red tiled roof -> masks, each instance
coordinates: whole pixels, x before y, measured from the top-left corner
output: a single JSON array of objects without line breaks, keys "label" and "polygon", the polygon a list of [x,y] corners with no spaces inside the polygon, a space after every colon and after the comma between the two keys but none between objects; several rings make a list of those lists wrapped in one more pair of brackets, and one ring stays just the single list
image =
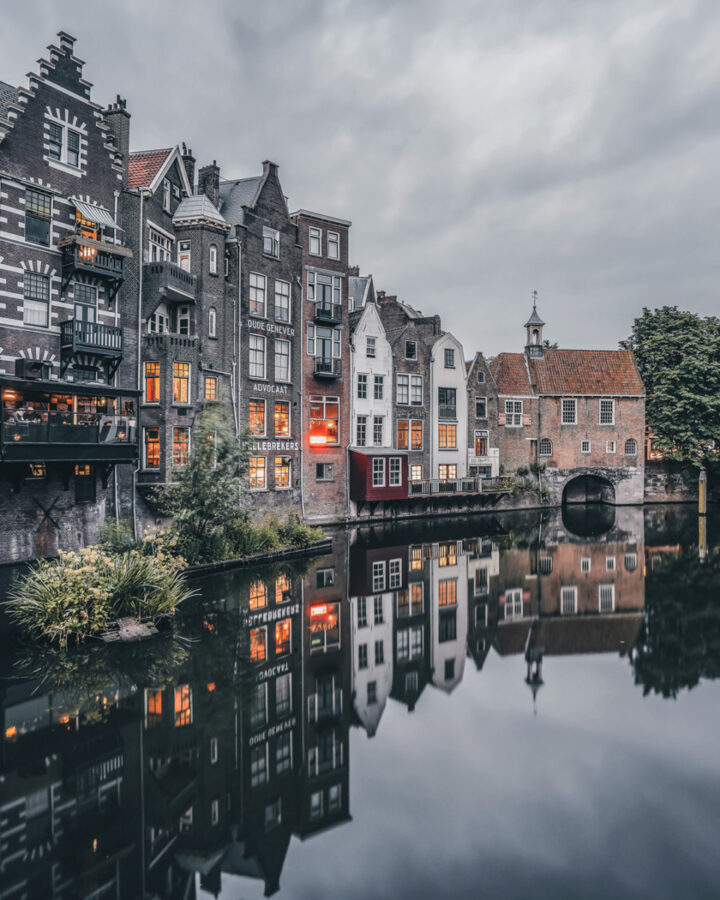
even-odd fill
[{"label": "red tiled roof", "polygon": [[491,372],[496,382],[499,394],[504,395],[529,395],[533,393],[525,360],[524,354],[518,353],[501,353],[493,361],[491,365]]},{"label": "red tiled roof", "polygon": [[469,373],[473,363],[472,359],[471,361],[467,361],[465,362],[466,372]]},{"label": "red tiled roof", "polygon": [[130,154],[128,164],[128,184],[130,188],[149,187],[155,177],[167,159],[168,155],[172,152],[172,147],[164,149],[134,152]]},{"label": "red tiled roof", "polygon": [[530,359],[529,363],[532,379],[537,392],[541,394],[561,394],[635,396],[644,393],[643,384],[637,369],[632,352],[625,350],[606,351],[592,350],[545,350],[543,359]]}]

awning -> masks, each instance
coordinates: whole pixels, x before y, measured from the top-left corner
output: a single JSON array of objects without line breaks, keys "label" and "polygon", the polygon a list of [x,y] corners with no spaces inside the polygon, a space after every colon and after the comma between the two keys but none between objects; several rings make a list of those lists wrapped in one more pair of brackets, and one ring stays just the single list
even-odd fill
[{"label": "awning", "polygon": [[114,229],[123,230],[116,223],[109,211],[102,207],[83,202],[74,198],[70,198],[83,218],[102,226]]}]

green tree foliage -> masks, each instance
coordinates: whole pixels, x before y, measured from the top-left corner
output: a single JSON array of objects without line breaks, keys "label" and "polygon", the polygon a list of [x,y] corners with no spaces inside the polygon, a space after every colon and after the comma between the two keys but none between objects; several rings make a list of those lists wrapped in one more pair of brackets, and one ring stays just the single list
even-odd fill
[{"label": "green tree foliage", "polygon": [[621,345],[634,352],[646,392],[646,417],[655,437],[657,447],[668,456],[693,465],[702,466],[714,457],[713,447],[720,446],[720,321],[714,317],[702,317],[670,306],[654,310],[643,309],[642,316],[635,320],[630,338]]}]

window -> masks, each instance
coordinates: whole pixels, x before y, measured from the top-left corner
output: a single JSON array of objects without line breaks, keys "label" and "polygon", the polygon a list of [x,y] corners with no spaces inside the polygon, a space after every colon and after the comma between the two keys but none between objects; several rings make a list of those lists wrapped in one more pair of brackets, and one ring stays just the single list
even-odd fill
[{"label": "window", "polygon": [[477,382],[481,384],[485,382],[485,374],[483,370],[478,370],[477,373]]},{"label": "window", "polygon": [[384,664],[384,643],[381,639],[375,642],[375,666]]},{"label": "window", "polygon": [[457,464],[440,464],[438,467],[438,475],[439,479],[444,481],[457,479]]},{"label": "window", "polygon": [[263,335],[250,334],[249,339],[249,375],[251,378],[266,379],[266,339]]},{"label": "window", "polygon": [[382,400],[384,393],[384,376],[378,375],[374,375],[374,400]]},{"label": "window", "polygon": [[162,184],[162,188],[163,206],[164,211],[169,213],[171,210],[171,184],[168,179],[164,179]]},{"label": "window", "polygon": [[340,259],[340,237],[339,233],[327,231],[327,256],[332,259]]},{"label": "window", "polygon": [[281,322],[290,323],[290,283],[276,279],[275,284],[274,316],[276,320]]},{"label": "window", "polygon": [[405,676],[405,689],[406,693],[417,693],[418,689],[418,672],[408,672]]},{"label": "window", "polygon": [[321,569],[316,571],[316,584],[317,588],[331,586],[335,584],[335,568],[328,568],[326,569]]},{"label": "window", "polygon": [[482,457],[487,456],[488,446],[487,448],[488,438],[488,431],[475,431],[475,456],[480,456]]},{"label": "window", "polygon": [[290,342],[282,339],[275,339],[275,381],[282,382],[290,382]]},{"label": "window", "polygon": [[588,440],[581,440],[581,453],[586,454],[591,454],[591,442]]},{"label": "window", "polygon": [[577,423],[577,399],[571,399],[563,398],[561,402],[561,423],[565,425],[566,424],[573,425]]},{"label": "window", "polygon": [[454,679],[455,665],[455,659],[449,659],[444,661],[444,680],[449,681]]},{"label": "window", "polygon": [[267,722],[267,682],[263,682],[252,686],[250,709],[250,726],[253,731],[264,727]]},{"label": "window", "polygon": [[144,465],[147,469],[160,467],[160,433],[159,428],[148,427],[144,429]]},{"label": "window", "polygon": [[385,578],[385,561],[378,561],[373,562],[372,575],[373,592],[377,593],[385,590],[386,579]]},{"label": "window", "polygon": [[422,450],[423,426],[422,420],[411,420],[411,450]]},{"label": "window", "polygon": [[281,574],[276,578],[275,585],[275,600],[276,604],[280,604],[289,601],[291,598],[290,594],[291,588],[290,578],[286,574]]},{"label": "window", "polygon": [[453,423],[438,423],[438,445],[440,449],[456,449],[457,445],[457,425]]},{"label": "window", "polygon": [[372,487],[383,487],[385,484],[385,459],[381,457],[379,458],[373,458],[372,475]]},{"label": "window", "polygon": [[249,592],[249,610],[255,610],[263,608],[267,605],[267,589],[265,583],[259,580],[251,584]]},{"label": "window", "polygon": [[446,388],[442,387],[438,389],[438,403],[439,409],[438,413],[440,418],[455,418],[457,410],[456,407],[456,389],[452,388]]},{"label": "window", "polygon": [[50,278],[33,272],[25,271],[24,278],[23,323],[47,328],[49,324],[50,290]]},{"label": "window", "polygon": [[515,588],[506,591],[505,595],[504,614],[504,619],[513,619],[522,618],[523,614],[523,593],[522,588]]},{"label": "window", "polygon": [[357,399],[367,399],[367,382],[368,378],[367,374],[358,374],[357,379]]},{"label": "window", "polygon": [[475,403],[475,412],[476,418],[483,419],[487,419],[487,402],[486,398],[476,398]]},{"label": "window", "polygon": [[589,573],[591,570],[591,557],[582,557],[581,560],[581,572],[585,574]]},{"label": "window", "polygon": [[397,449],[407,450],[409,446],[409,420],[397,420],[396,445]]},{"label": "window", "polygon": [[438,604],[440,607],[449,606],[455,606],[457,603],[457,579],[445,579],[438,582]]},{"label": "window", "polygon": [[332,463],[316,463],[316,481],[334,481],[334,467]]},{"label": "window", "polygon": [[601,399],[599,403],[599,424],[614,424],[615,420],[615,401],[611,399]]},{"label": "window", "polygon": [[67,153],[66,160],[69,165],[79,169],[80,161],[80,133],[67,129]]},{"label": "window", "polygon": [[173,465],[179,467],[187,465],[189,448],[189,427],[173,427]]},{"label": "window", "polygon": [[409,376],[407,375],[397,374],[396,401],[398,405],[409,405]]},{"label": "window", "polygon": [[163,694],[162,690],[150,690],[145,688],[146,712],[146,716],[145,727],[151,728],[163,722],[162,721]]},{"label": "window", "polygon": [[410,379],[410,399],[411,405],[423,406],[423,377],[414,375]]},{"label": "window", "polygon": [[281,821],[281,798],[277,797],[269,803],[265,805],[264,824],[265,829],[268,830],[279,825]]},{"label": "window", "polygon": [[610,613],[614,611],[615,605],[615,587],[612,583],[607,585],[600,585],[598,593],[599,611],[601,613]]},{"label": "window", "polygon": [[280,232],[276,230],[265,226],[263,228],[263,254],[276,258],[279,257]]},{"label": "window", "polygon": [[291,684],[292,674],[286,673],[277,678],[275,682],[276,712],[277,716],[284,716],[290,714],[292,710],[292,699]]},{"label": "window", "polygon": [[292,751],[291,734],[287,732],[278,736],[276,746],[276,773],[280,774],[291,769],[292,763]]},{"label": "window", "polygon": [[275,656],[289,654],[291,647],[291,621],[289,617],[276,623],[275,628]]},{"label": "window", "polygon": [[538,562],[538,569],[541,574],[545,575],[551,573],[553,568],[553,557],[539,557]]},{"label": "window", "polygon": [[552,441],[547,438],[542,438],[539,442],[538,448],[538,452],[539,456],[546,457],[552,456]]},{"label": "window", "polygon": [[206,401],[214,401],[218,399],[217,388],[217,377],[213,376],[204,376],[204,396]]},{"label": "window", "polygon": [[367,627],[366,597],[360,596],[362,597],[358,597],[357,612],[357,622],[358,628],[362,628]]},{"label": "window", "polygon": [[422,481],[422,464],[412,464],[410,467],[410,481],[414,482],[418,482]]},{"label": "window", "polygon": [[616,567],[616,561],[615,557],[606,557],[606,571],[614,571]]},{"label": "window", "polygon": [[310,271],[308,274],[308,286],[307,299],[319,304],[326,310],[331,311],[333,305],[337,305],[341,304],[341,280],[340,276],[333,276]]},{"label": "window", "polygon": [[208,331],[209,337],[216,338],[217,320],[217,315],[215,307],[210,307],[208,314]]},{"label": "window", "polygon": [[50,245],[50,236],[52,213],[52,198],[50,194],[31,189],[25,189],[25,241],[46,246]]},{"label": "window", "polygon": [[405,358],[409,360],[417,360],[417,343],[414,341],[405,341]]},{"label": "window", "polygon": [[311,396],[309,400],[310,408],[309,422],[310,428],[309,441],[311,445],[339,445],[339,398],[330,396]]},{"label": "window", "polygon": [[274,481],[275,489],[289,489],[291,486],[291,462],[290,457],[275,457],[274,470]]},{"label": "window", "polygon": [[215,244],[211,244],[209,250],[209,270],[210,274],[217,275],[218,261],[217,247]]},{"label": "window", "polygon": [[367,358],[375,358],[376,354],[376,337],[366,337],[366,354]]},{"label": "window", "polygon": [[523,401],[511,400],[505,400],[505,422],[506,426],[515,427],[521,427],[523,424]]},{"label": "window", "polygon": [[451,542],[443,542],[438,545],[438,561],[440,567],[445,567],[457,564],[457,544],[453,541]]},{"label": "window", "polygon": [[72,167],[79,168],[80,164],[80,152],[81,136],[78,132],[62,126],[57,123],[50,123],[48,129],[48,158],[63,162]]},{"label": "window", "polygon": [[249,461],[249,486],[251,490],[264,490],[266,487],[266,457],[251,457]]},{"label": "window", "polygon": [[606,454],[616,454],[616,441],[606,441]]},{"label": "window", "polygon": [[250,315],[264,317],[266,314],[266,276],[252,272],[249,274],[249,309]]},{"label": "window", "polygon": [[[390,560],[388,568],[389,578],[389,589],[394,590],[399,588],[401,584],[402,572],[402,564],[400,558],[394,560]],[[382,607],[381,598],[375,597],[375,624],[380,624],[382,621]]]},{"label": "window", "polygon": [[[180,241],[178,244],[178,265],[185,271],[190,272],[191,266],[191,245],[190,241]],[[169,242],[166,250],[167,256],[152,257],[153,235],[152,229],[150,233],[151,249],[151,257],[161,259],[169,259],[170,255]]]},{"label": "window", "polygon": [[367,426],[367,416],[358,416],[356,420],[356,444],[358,447],[362,447],[366,446]]},{"label": "window", "polygon": [[372,705],[377,703],[377,685],[376,681],[368,682],[367,689],[367,704]]},{"label": "window", "polygon": [[224,277],[227,278],[229,277],[230,269],[230,260],[229,251],[226,251],[224,258]]},{"label": "window", "polygon": [[577,613],[577,587],[562,587],[560,594],[560,611],[562,615],[569,615]]},{"label": "window", "polygon": [[50,123],[48,127],[48,156],[52,159],[61,160],[62,156],[63,138],[63,130],[62,126],[56,123]]},{"label": "window", "polygon": [[624,448],[625,455],[632,456],[636,456],[638,451],[637,448],[638,446],[636,440],[631,438],[625,441],[625,450]]},{"label": "window", "polygon": [[276,437],[288,437],[290,434],[290,405],[288,401],[276,401],[274,407],[274,432]]},{"label": "window", "polygon": [[174,727],[183,727],[192,724],[192,692],[189,684],[179,685],[174,688]]},{"label": "window", "polygon": [[257,436],[264,436],[266,432],[265,415],[265,401],[259,400],[249,400],[249,430],[252,435]]},{"label": "window", "polygon": [[367,644],[364,643],[359,645],[358,650],[358,666],[359,670],[363,670],[367,668],[368,664]]},{"label": "window", "polygon": [[250,657],[253,662],[261,662],[265,660],[267,656],[267,630],[265,626],[255,629],[251,629],[250,634]]},{"label": "window", "polygon": [[455,353],[454,349],[444,349],[444,368],[455,368]]},{"label": "window", "polygon": [[190,402],[190,363],[174,362],[173,367],[173,403],[179,403],[186,404]]},{"label": "window", "polygon": [[321,230],[316,227],[309,227],[309,251],[310,255],[321,256]]},{"label": "window", "polygon": [[384,429],[383,425],[384,419],[380,416],[375,416],[373,419],[373,442],[374,446],[382,446],[383,442],[383,433]]},{"label": "window", "polygon": [[630,572],[634,571],[637,567],[638,558],[637,553],[626,553],[624,557],[624,562],[626,571]]},{"label": "window", "polygon": [[389,460],[389,486],[394,487],[398,487],[402,485],[401,459],[396,457],[391,457]]},{"label": "window", "polygon": [[252,747],[250,751],[251,771],[251,786],[254,787],[266,783],[267,779],[267,742]]}]

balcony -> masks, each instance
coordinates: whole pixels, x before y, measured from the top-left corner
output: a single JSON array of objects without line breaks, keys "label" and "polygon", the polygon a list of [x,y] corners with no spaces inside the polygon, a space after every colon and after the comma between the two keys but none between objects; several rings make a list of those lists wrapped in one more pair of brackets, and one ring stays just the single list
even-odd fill
[{"label": "balcony", "polygon": [[109,381],[123,358],[123,332],[121,328],[88,321],[74,319],[61,323],[61,342],[61,377],[70,363],[74,361],[87,365],[87,356],[89,356],[105,365]]},{"label": "balcony", "polygon": [[488,478],[465,477],[458,479],[442,479],[428,480],[409,482],[409,496],[421,496],[459,494],[495,493],[504,493],[512,488],[512,477]]},{"label": "balcony", "polygon": [[193,275],[178,265],[169,261],[154,261],[143,265],[143,300],[152,303],[153,308],[157,306],[158,298],[167,302],[191,303],[197,300],[197,277]]},{"label": "balcony", "polygon": [[331,379],[340,378],[342,371],[341,359],[337,358],[321,357],[315,357],[314,362],[314,375],[319,378],[327,378]]},{"label": "balcony", "polygon": [[318,301],[315,305],[315,309],[314,318],[316,322],[320,322],[328,324],[339,324],[342,320],[342,305],[337,303],[332,303],[328,301]]},{"label": "balcony", "polygon": [[60,412],[8,410],[3,402],[3,416],[0,425],[0,447],[4,461],[25,462],[67,461],[72,462],[118,462],[131,461],[137,457],[137,436],[134,418],[120,415],[101,415],[85,416],[69,411],[65,413]]},{"label": "balcony", "polygon": [[438,417],[441,419],[457,419],[457,409],[456,405],[440,405],[438,408]]},{"label": "balcony", "polygon": [[62,291],[66,289],[69,283],[78,275],[92,275],[105,281],[108,289],[109,299],[113,300],[125,276],[124,268],[125,260],[132,257],[132,251],[127,248],[101,240],[96,240],[77,233],[58,240],[58,246],[63,253],[62,268]]}]

